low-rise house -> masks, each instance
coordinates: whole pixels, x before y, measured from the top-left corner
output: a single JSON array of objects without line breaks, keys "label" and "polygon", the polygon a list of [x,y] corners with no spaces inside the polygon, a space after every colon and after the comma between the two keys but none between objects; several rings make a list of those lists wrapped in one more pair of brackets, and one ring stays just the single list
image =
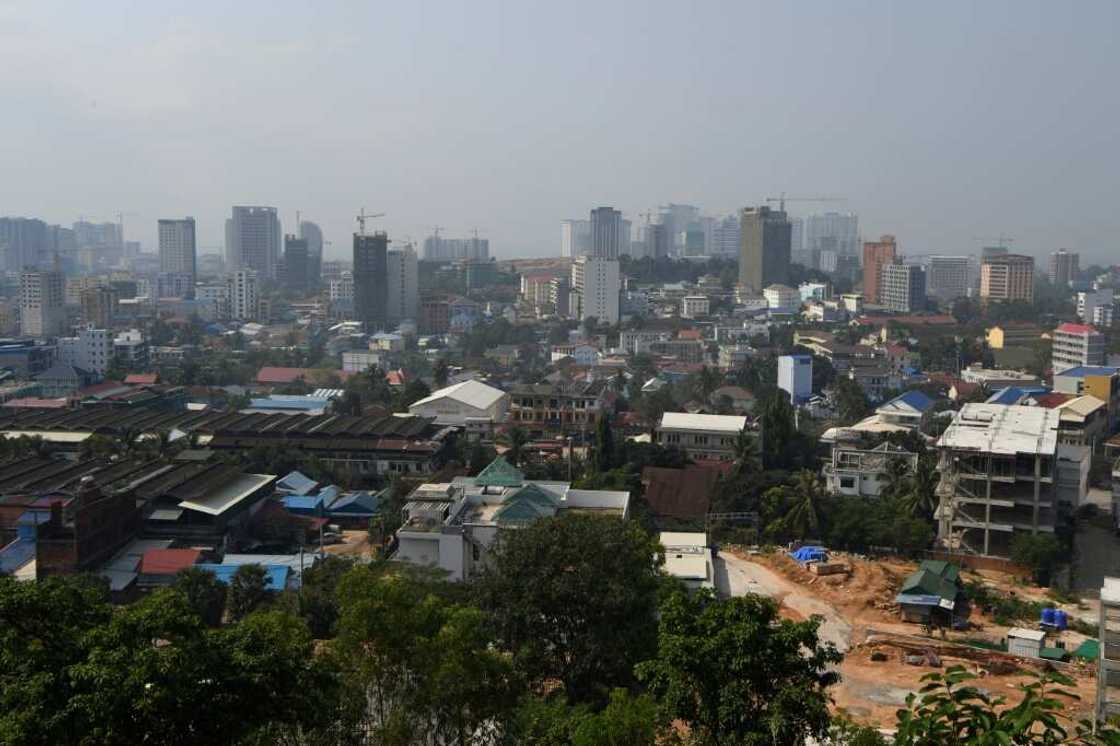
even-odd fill
[{"label": "low-rise house", "polygon": [[457,477],[450,483],[422,485],[415,490],[404,507],[404,523],[397,532],[398,547],[394,559],[410,563],[438,567],[446,571],[451,580],[463,580],[477,573],[487,560],[488,553],[500,530],[515,530],[542,518],[554,516],[569,510],[627,518],[629,506],[629,493],[624,491],[575,489],[567,482],[537,481],[527,480],[522,472],[508,463],[504,458],[499,457],[475,477]]},{"label": "low-rise house", "polygon": [[932,410],[935,404],[934,400],[921,391],[911,390],[900,395],[876,408],[876,413],[880,418],[882,422],[906,426],[916,430],[920,424],[923,416]]},{"label": "low-rise house", "polygon": [[731,385],[725,385],[714,390],[709,398],[710,403],[717,408],[722,403],[730,403],[730,407],[733,411],[747,413],[753,411],[755,404],[755,398],[753,394],[743,387]]},{"label": "low-rise house", "polygon": [[656,430],[656,441],[664,446],[672,446],[684,450],[689,457],[695,460],[733,461],[735,457],[735,447],[739,434],[746,426],[747,420],[746,416],[695,414],[677,412],[665,412]]},{"label": "low-rise house", "polygon": [[175,549],[150,549],[144,553],[139,566],[139,575],[136,582],[140,588],[151,588],[172,585],[179,572],[194,566],[199,563],[203,553],[199,550],[191,548],[181,548]]},{"label": "low-rise house", "polygon": [[658,537],[665,554],[664,571],[670,576],[680,581],[690,591],[706,588],[712,588],[714,583],[714,572],[711,549],[707,543],[707,535],[702,532],[661,532]]},{"label": "low-rise house", "polygon": [[831,461],[824,466],[824,473],[827,489],[834,494],[867,497],[879,497],[888,482],[888,477],[894,465],[901,462],[910,473],[915,469],[918,461],[918,455],[886,442],[874,448],[866,449],[837,445],[832,450]]}]

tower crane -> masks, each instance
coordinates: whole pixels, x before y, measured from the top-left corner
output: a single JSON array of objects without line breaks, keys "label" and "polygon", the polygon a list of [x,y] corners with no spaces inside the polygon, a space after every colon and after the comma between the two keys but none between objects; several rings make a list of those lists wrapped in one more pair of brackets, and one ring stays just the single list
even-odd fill
[{"label": "tower crane", "polygon": [[993,241],[997,241],[996,246],[1003,248],[1008,248],[1007,244],[1013,243],[1015,240],[1014,238],[1006,235],[1001,232],[998,237],[975,237],[974,240],[988,242]]},{"label": "tower crane", "polygon": [[778,202],[780,211],[785,212],[785,201],[814,202],[847,202],[847,198],[831,196],[793,197],[788,197],[783,191],[779,197],[769,197],[764,200],[768,203]]},{"label": "tower crane", "polygon": [[365,221],[385,216],[385,213],[379,213],[366,215],[364,206],[356,217],[359,227],[359,236],[365,236]]}]

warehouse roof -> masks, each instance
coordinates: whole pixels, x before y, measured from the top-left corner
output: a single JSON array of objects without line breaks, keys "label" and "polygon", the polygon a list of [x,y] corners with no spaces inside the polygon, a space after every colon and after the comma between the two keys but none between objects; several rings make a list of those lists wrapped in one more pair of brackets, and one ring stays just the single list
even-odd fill
[{"label": "warehouse roof", "polygon": [[435,402],[441,399],[450,399],[478,409],[486,409],[506,395],[504,391],[475,380],[468,380],[437,390],[427,397],[411,404],[410,409]]}]

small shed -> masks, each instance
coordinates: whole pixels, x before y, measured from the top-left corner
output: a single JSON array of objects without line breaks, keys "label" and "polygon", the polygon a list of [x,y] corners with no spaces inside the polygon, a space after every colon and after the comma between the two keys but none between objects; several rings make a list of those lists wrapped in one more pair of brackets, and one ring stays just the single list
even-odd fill
[{"label": "small shed", "polygon": [[1042,650],[1046,635],[1045,631],[1020,628],[1013,628],[1008,631],[1007,637],[1008,643],[1008,650],[1010,654],[1033,658],[1041,658]]},{"label": "small shed", "polygon": [[963,598],[958,567],[943,561],[925,560],[903,583],[895,600],[899,604],[903,620],[916,623],[949,625]]}]

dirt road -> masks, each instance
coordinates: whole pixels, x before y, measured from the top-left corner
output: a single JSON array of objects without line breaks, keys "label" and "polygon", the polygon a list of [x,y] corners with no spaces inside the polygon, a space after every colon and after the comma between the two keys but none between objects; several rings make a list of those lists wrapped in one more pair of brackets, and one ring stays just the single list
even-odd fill
[{"label": "dirt road", "polygon": [[740,596],[750,593],[771,597],[803,617],[818,615],[824,619],[819,632],[821,639],[833,643],[840,652],[846,652],[851,645],[852,627],[831,605],[806,593],[803,589],[783,578],[766,567],[720,551],[715,560],[715,585],[719,593],[726,596]]}]

